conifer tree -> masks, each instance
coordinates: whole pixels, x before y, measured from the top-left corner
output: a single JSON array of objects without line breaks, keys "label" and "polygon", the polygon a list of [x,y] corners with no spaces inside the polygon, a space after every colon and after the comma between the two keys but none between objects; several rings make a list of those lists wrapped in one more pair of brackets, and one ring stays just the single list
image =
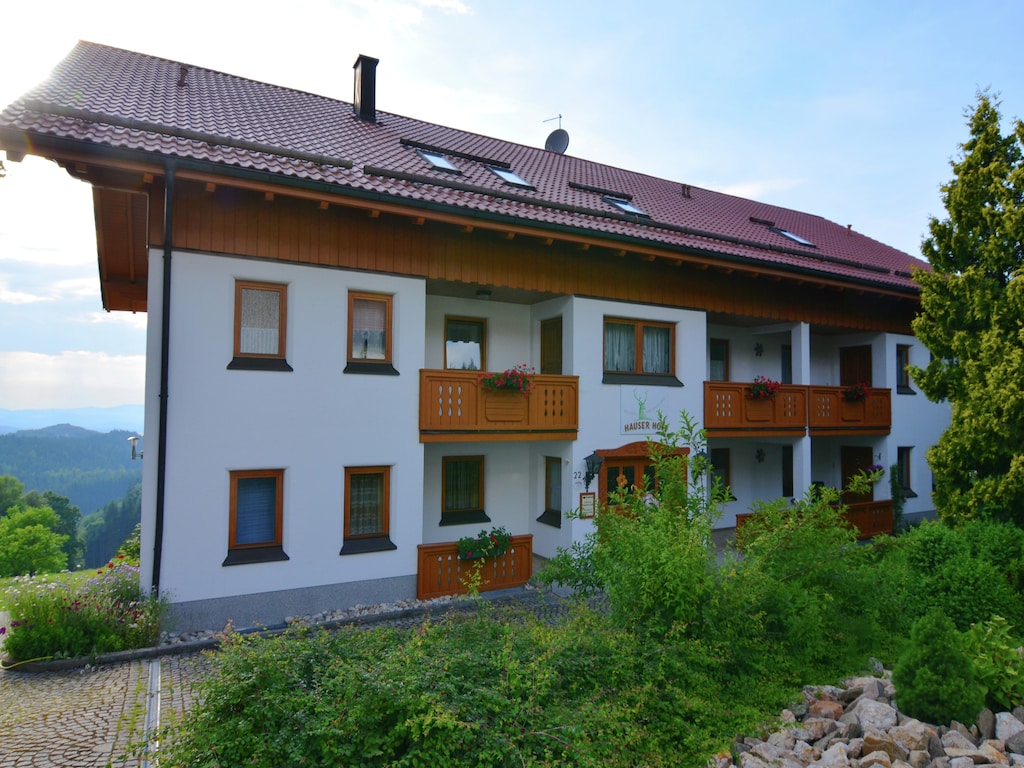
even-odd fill
[{"label": "conifer tree", "polygon": [[1021,277],[1024,255],[1024,125],[1016,119],[1009,134],[1002,134],[998,99],[979,92],[975,109],[966,113],[970,135],[951,165],[954,178],[941,188],[946,218],[932,218],[921,250],[934,271],[918,270],[914,277],[922,288],[920,312],[913,325],[914,334],[929,348],[933,358],[925,368],[911,368],[912,375],[927,397],[934,401],[948,400],[951,406],[951,424],[927,456],[935,477],[935,504],[942,519],[951,524],[981,516],[1024,524],[1024,282]]}]

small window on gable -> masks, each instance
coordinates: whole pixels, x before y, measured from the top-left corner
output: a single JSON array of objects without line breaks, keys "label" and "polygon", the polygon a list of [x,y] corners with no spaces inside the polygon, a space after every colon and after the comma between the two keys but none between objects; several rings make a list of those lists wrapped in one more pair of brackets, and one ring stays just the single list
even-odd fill
[{"label": "small window on gable", "polygon": [[770,230],[791,240],[801,245],[809,247],[817,247],[814,243],[800,236],[782,228],[773,226]]},{"label": "small window on gable", "polygon": [[282,549],[284,469],[231,471],[229,475],[230,488],[228,554],[222,565],[231,565],[289,559]]},{"label": "small window on gable", "polygon": [[397,371],[392,366],[392,295],[354,292],[349,292],[348,321],[348,340],[346,373],[373,373],[397,375]]},{"label": "small window on gable", "polygon": [[389,537],[390,497],[390,466],[376,467],[349,467],[345,468],[343,546],[340,554],[344,555],[396,549]]},{"label": "small window on gable", "polygon": [[501,167],[488,165],[487,168],[508,184],[533,190],[536,188],[533,185],[523,179],[516,173],[510,169]]},{"label": "small window on gable", "polygon": [[235,300],[233,358],[228,369],[273,370],[292,371],[285,359],[287,300],[287,286],[282,284],[254,282],[238,280],[235,284]]},{"label": "small window on gable", "polygon": [[484,456],[452,456],[442,458],[442,490],[441,525],[452,525],[491,521],[484,509]]},{"label": "small window on gable", "polygon": [[617,208],[622,212],[648,218],[650,216],[644,211],[627,199],[610,196],[606,196],[602,199],[607,203]]},{"label": "small window on gable", "polygon": [[451,162],[442,154],[425,150],[419,149],[418,154],[431,165],[433,169],[457,174],[461,174],[461,170]]}]

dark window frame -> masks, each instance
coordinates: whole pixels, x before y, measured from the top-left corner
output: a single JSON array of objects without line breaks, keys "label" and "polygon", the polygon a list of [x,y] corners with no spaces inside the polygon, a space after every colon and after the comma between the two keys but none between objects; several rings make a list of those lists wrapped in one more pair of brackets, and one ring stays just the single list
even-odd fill
[{"label": "dark window frame", "polygon": [[[293,371],[286,358],[287,342],[287,304],[288,284],[281,283],[235,279],[233,327],[233,357],[226,368],[232,370]],[[273,292],[278,294],[278,349],[276,353],[260,353],[242,351],[242,330],[243,296],[245,290]]]},{"label": "dark window frame", "polygon": [[[279,469],[263,469],[233,470],[229,471],[229,510],[228,533],[228,554],[222,566],[289,560],[283,549],[284,468]],[[241,543],[237,541],[238,488],[240,480],[273,478],[276,484],[275,491],[275,502],[274,539],[269,541]]]},{"label": "dark window frame", "polygon": [[[454,455],[442,457],[441,498],[441,526],[473,523],[484,523],[492,521],[486,512],[485,479],[485,457],[481,455]],[[448,508],[448,483],[449,465],[455,463],[468,463],[475,462],[478,466],[478,486],[476,491],[479,503],[475,508]]]},{"label": "dark window frame", "polygon": [[[343,545],[339,555],[361,554],[366,552],[385,551],[397,549],[390,537],[390,525],[391,467],[386,465],[375,466],[345,467],[344,476]],[[383,508],[381,530],[368,534],[351,534],[352,477],[366,475],[381,476],[382,497],[379,502]]]},{"label": "dark window frame", "polygon": [[[389,375],[399,375],[393,364],[393,296],[389,294],[350,290],[348,294],[346,357],[346,365],[342,373]],[[356,301],[380,302],[384,304],[385,318],[385,350],[383,359],[368,359],[354,356],[353,333]]]}]

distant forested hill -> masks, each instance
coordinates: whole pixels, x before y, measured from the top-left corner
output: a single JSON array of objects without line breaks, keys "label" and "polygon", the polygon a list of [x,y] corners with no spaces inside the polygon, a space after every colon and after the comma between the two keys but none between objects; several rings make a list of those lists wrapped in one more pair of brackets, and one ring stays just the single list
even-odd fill
[{"label": "distant forested hill", "polygon": [[84,517],[102,508],[113,500],[121,499],[134,484],[141,480],[141,461],[132,461],[128,438],[137,433],[119,430],[102,433],[66,424],[41,429],[20,431],[0,435],[0,475],[12,475],[24,484],[26,490],[53,491],[70,499]]}]

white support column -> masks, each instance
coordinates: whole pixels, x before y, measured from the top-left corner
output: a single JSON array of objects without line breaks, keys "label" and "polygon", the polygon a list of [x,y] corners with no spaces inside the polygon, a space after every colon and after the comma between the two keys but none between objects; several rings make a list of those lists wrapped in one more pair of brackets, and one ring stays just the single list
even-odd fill
[{"label": "white support column", "polygon": [[810,378],[811,374],[810,357],[811,348],[810,335],[810,327],[808,323],[796,323],[791,330],[791,339],[793,363],[793,380],[794,384],[806,385],[811,384]]}]

